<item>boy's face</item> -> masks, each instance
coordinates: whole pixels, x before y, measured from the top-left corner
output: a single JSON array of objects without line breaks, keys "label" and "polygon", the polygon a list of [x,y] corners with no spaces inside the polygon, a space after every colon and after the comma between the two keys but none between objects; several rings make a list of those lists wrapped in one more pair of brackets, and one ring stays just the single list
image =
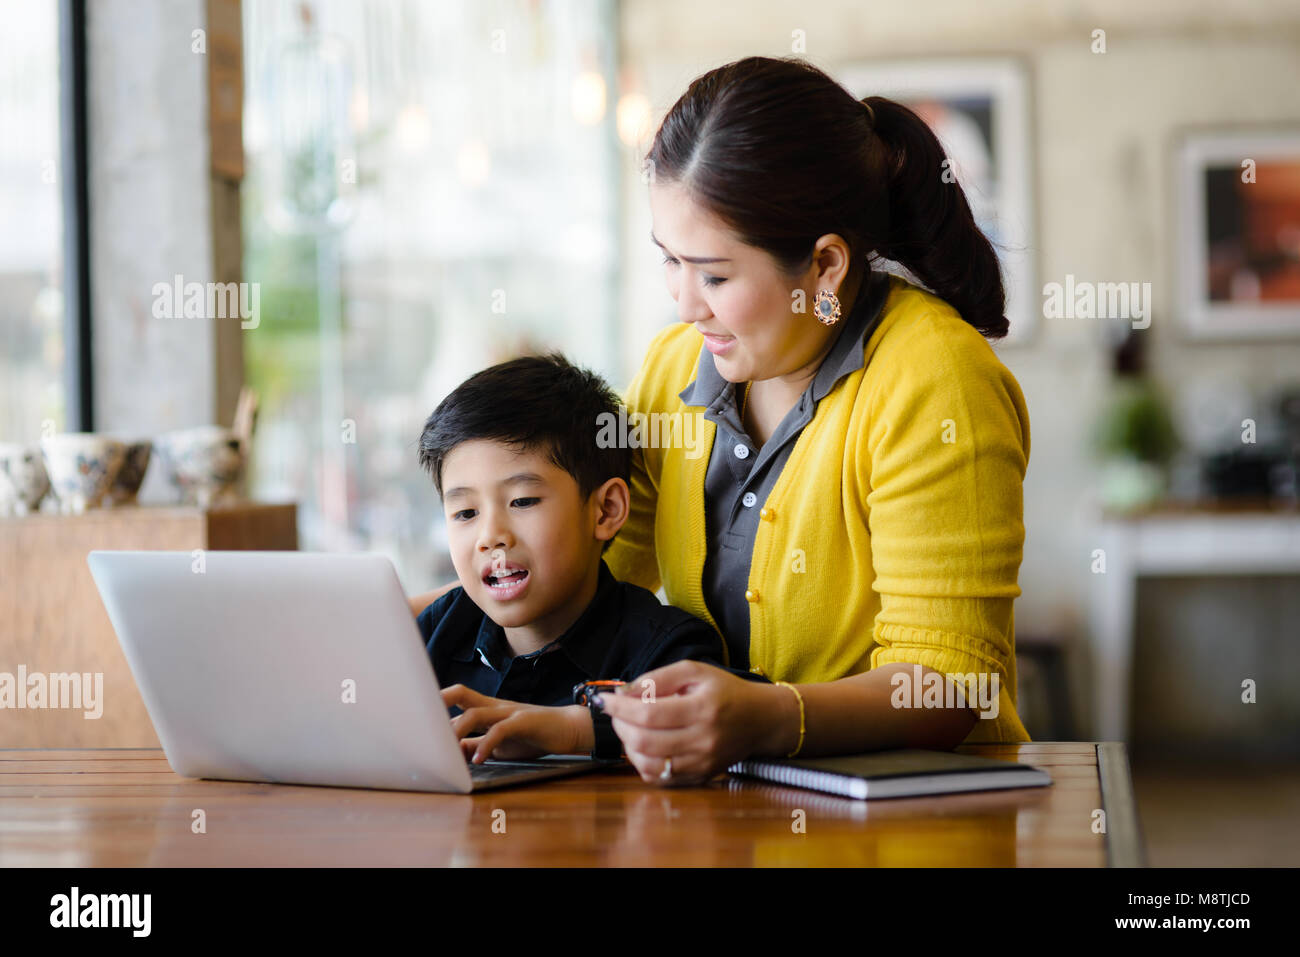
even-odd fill
[{"label": "boy's face", "polygon": [[460,582],[473,601],[494,621],[506,629],[582,611],[572,606],[602,546],[595,534],[596,512],[582,499],[576,479],[537,451],[518,453],[492,440],[471,440],[456,446],[445,458],[442,471],[443,499],[452,559]]}]

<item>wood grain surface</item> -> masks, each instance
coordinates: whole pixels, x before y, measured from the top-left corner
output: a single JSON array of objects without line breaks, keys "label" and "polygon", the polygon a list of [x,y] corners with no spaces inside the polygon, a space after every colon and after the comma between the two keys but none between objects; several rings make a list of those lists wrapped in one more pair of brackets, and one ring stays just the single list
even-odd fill
[{"label": "wood grain surface", "polygon": [[[665,789],[645,784],[628,768],[466,796],[198,780],[177,776],[159,750],[0,750],[0,866],[890,866],[1101,867],[1113,862],[1121,837],[1094,832],[1094,810],[1106,809],[1108,819],[1136,819],[1125,759],[1108,761],[1114,789],[1128,806],[1107,806],[1099,774],[1097,746],[1086,741],[1008,745],[964,745],[958,751],[1043,767],[1054,779],[1051,787],[935,797],[860,802],[724,776],[703,787]],[[199,810],[206,831],[195,833]]]}]

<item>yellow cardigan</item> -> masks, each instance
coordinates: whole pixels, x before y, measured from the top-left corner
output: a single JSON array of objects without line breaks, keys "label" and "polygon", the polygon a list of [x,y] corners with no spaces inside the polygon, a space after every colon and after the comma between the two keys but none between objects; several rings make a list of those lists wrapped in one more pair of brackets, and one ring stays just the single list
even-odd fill
[{"label": "yellow cardigan", "polygon": [[[979,720],[966,742],[1030,740],[1015,710],[1014,601],[1024,538],[1022,486],[1030,448],[1028,412],[1020,387],[984,338],[945,301],[898,277],[892,277],[882,316],[864,349],[865,367],[846,376],[816,406],[760,514],[748,584],[751,665],[772,680],[824,683],[894,662],[921,664],[947,674],[997,673],[1000,686],[997,718]],[[631,515],[604,557],[615,576],[656,591],[662,583],[668,601],[717,626],[705,605],[701,582],[706,553],[704,481],[716,427],[677,396],[696,376],[702,337],[690,326],[679,322],[658,333],[624,397],[629,412],[693,415],[696,444],[664,440],[634,452]]]}]

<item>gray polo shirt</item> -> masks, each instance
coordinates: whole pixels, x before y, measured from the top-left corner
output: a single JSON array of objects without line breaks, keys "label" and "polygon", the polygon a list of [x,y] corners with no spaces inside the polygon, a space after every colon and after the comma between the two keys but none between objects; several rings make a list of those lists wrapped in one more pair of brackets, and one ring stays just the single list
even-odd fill
[{"label": "gray polo shirt", "polygon": [[[864,366],[864,346],[879,320],[889,288],[888,275],[873,272],[872,282],[841,322],[838,336],[806,389],[761,449],[748,435],[740,417],[738,384],[728,382],[718,373],[711,353],[702,346],[696,379],[678,395],[688,406],[706,406],[703,417],[717,425],[705,479],[705,508],[707,552],[702,578],[703,597],[726,641],[732,668],[749,669],[749,606],[745,598],[760,512],[786,463],[802,430],[812,420],[817,403],[845,376]],[[818,321],[809,313],[809,322]]]}]

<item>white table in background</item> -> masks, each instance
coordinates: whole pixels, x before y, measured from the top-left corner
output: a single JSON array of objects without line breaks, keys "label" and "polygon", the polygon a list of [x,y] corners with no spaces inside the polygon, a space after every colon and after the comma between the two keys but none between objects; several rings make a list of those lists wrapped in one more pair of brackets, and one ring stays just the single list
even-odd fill
[{"label": "white table in background", "polygon": [[1129,516],[1107,515],[1101,522],[1101,546],[1105,552],[1105,573],[1094,574],[1094,598],[1091,617],[1093,720],[1094,737],[1105,742],[1128,740],[1137,585],[1142,577],[1300,575],[1300,512],[1211,505],[1160,509]]}]

